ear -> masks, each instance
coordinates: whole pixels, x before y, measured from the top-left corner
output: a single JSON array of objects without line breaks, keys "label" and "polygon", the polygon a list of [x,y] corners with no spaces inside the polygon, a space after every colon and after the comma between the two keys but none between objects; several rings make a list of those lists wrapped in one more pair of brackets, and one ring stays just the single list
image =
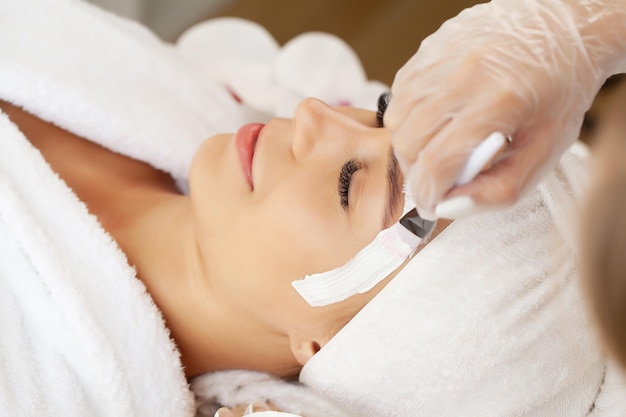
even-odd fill
[{"label": "ear", "polygon": [[295,336],[290,336],[290,345],[292,353],[297,362],[302,366],[304,366],[321,348],[320,344],[316,341],[311,339],[306,338],[302,338]]}]

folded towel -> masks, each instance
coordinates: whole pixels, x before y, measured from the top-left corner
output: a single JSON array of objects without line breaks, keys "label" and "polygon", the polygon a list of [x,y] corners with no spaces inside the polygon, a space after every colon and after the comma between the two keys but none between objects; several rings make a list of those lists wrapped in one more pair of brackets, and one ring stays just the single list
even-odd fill
[{"label": "folded towel", "polygon": [[[182,370],[179,355],[160,314],[119,248],[9,119],[0,112],[0,330],[0,416],[191,416],[195,414],[194,400]],[[85,3],[66,0],[0,0],[0,97],[68,130],[164,170],[183,182],[195,148],[208,136],[240,126],[237,103],[219,87],[197,79],[178,58],[174,50],[137,25],[118,18]]]},{"label": "folded towel", "polygon": [[591,417],[622,417],[626,415],[626,373],[623,368],[614,362],[610,360],[607,363],[607,371],[599,394],[592,411],[589,415]]},{"label": "folded towel", "polygon": [[[352,411],[354,416],[502,416],[581,417],[589,415],[603,389],[606,368],[590,326],[579,286],[575,245],[577,233],[572,220],[584,187],[584,161],[572,151],[562,158],[559,166],[526,198],[510,210],[455,221],[418,254],[383,290],[304,367],[300,377],[304,383]],[[621,407],[610,412],[625,414],[626,401],[617,401]],[[623,385],[613,394],[624,400],[626,393]]]},{"label": "folded towel", "polygon": [[22,107],[44,119],[110,149],[149,163],[179,179],[187,178],[190,161],[199,143],[213,134],[235,131],[244,123],[237,104],[222,87],[196,76],[171,45],[165,44],[140,25],[120,18],[84,2],[68,0],[26,0],[20,1],[0,0],[0,97]]},{"label": "folded towel", "polygon": [[258,401],[268,401],[281,410],[308,417],[343,417],[349,414],[332,402],[305,386],[294,381],[286,381],[282,379],[265,373],[241,370],[231,370],[208,373],[194,378],[191,385],[196,397],[198,410],[197,417],[213,417],[218,408],[224,406],[235,407]]}]

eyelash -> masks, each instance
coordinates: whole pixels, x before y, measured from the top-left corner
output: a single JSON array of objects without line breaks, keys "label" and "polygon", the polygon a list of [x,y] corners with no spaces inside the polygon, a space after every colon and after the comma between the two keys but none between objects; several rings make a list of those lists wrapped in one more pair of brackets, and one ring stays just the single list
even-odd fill
[{"label": "eyelash", "polygon": [[[349,192],[352,176],[361,168],[355,159],[351,159],[344,164],[341,169],[339,174],[338,191],[341,206],[346,210],[349,206]],[[387,92],[380,95],[377,102],[377,108],[376,119],[378,127],[383,127],[383,117],[391,97],[391,93]]]},{"label": "eyelash", "polygon": [[378,99],[377,104],[377,108],[376,119],[378,127],[384,127],[383,117],[384,119],[384,114],[386,110],[391,98],[391,92],[387,92],[381,94]]},{"label": "eyelash", "polygon": [[341,206],[345,209],[349,207],[349,191],[352,178],[353,174],[360,169],[360,167],[356,160],[352,159],[343,164],[339,174],[338,188],[338,192],[340,197],[340,202]]}]

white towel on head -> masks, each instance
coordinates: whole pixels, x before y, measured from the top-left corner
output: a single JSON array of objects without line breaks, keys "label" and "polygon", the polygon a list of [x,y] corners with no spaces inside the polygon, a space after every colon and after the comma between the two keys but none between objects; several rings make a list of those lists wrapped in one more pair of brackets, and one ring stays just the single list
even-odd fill
[{"label": "white towel on head", "polygon": [[563,157],[558,168],[546,178],[536,190],[512,209],[455,221],[428,245],[343,329],[305,366],[301,374],[301,381],[352,411],[355,416],[394,416],[481,417],[490,416],[585,417],[592,409],[604,382],[605,366],[588,323],[587,315],[578,284],[577,257],[574,248],[577,233],[570,222],[583,186],[584,165],[571,151]]}]

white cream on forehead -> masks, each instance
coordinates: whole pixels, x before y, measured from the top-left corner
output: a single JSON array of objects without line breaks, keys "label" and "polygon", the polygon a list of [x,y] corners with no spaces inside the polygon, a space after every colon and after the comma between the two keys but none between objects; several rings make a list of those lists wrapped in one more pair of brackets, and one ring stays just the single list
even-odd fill
[{"label": "white cream on forehead", "polygon": [[[291,283],[298,293],[312,306],[324,306],[342,301],[356,294],[361,294],[370,290],[386,277],[394,271],[414,252],[421,240],[398,222],[379,232],[375,239],[346,264],[330,271],[308,275]],[[403,216],[415,207],[411,197],[406,194],[406,186]]]}]

